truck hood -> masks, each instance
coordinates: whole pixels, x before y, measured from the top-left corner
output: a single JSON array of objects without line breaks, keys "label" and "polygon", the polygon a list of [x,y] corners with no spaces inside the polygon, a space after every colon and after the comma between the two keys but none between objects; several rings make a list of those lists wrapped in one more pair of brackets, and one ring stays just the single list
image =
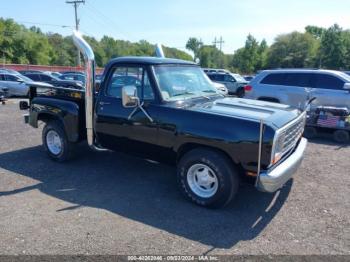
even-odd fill
[{"label": "truck hood", "polygon": [[223,115],[235,118],[243,118],[248,120],[257,121],[263,120],[264,123],[273,125],[276,128],[280,128],[286,124],[294,119],[302,113],[301,111],[297,109],[287,105],[262,101],[238,98],[231,98],[227,97],[218,99],[212,102],[200,103],[194,105],[191,109],[197,111],[214,114]]}]

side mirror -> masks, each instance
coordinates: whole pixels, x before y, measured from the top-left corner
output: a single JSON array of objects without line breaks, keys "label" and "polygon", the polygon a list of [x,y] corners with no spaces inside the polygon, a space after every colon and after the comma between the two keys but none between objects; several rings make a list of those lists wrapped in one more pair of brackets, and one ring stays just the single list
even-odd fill
[{"label": "side mirror", "polygon": [[16,81],[16,82],[23,83],[25,81],[22,79],[18,78]]},{"label": "side mirror", "polygon": [[350,91],[350,83],[345,83],[343,89],[348,90]]},{"label": "side mirror", "polygon": [[134,86],[130,85],[128,86],[124,86],[122,89],[122,103],[124,107],[129,108],[135,107],[138,106],[139,102],[139,99],[137,95],[137,88]]}]

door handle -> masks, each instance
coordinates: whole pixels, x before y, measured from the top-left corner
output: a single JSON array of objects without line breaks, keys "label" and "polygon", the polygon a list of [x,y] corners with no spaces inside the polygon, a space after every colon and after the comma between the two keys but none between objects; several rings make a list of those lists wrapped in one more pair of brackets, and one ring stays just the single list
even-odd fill
[{"label": "door handle", "polygon": [[107,105],[112,104],[109,102],[104,102],[102,101],[98,103],[102,106],[105,105]]}]

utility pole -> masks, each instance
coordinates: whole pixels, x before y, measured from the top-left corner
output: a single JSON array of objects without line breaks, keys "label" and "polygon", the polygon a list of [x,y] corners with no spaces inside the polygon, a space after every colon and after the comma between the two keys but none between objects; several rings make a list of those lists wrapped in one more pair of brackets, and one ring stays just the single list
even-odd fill
[{"label": "utility pole", "polygon": [[213,43],[213,44],[216,48],[218,43],[219,45],[219,50],[222,51],[222,46],[225,42],[224,43],[223,39],[221,35],[220,40],[217,40],[216,36]]},{"label": "utility pole", "polygon": [[[85,4],[85,0],[74,0],[70,1],[66,1],[67,4],[73,4],[75,12],[75,27],[78,32],[79,30],[79,25],[80,19],[79,21],[78,16],[77,9],[80,3]],[[77,64],[80,68],[81,65],[80,52],[81,51],[77,50]]]}]

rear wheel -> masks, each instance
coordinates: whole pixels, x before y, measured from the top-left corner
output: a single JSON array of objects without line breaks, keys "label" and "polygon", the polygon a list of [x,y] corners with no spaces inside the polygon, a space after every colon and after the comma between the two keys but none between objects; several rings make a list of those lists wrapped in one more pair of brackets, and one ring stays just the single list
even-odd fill
[{"label": "rear wheel", "polygon": [[309,126],[305,127],[304,133],[304,137],[311,139],[316,137],[317,135],[317,131],[315,127],[312,127]]},{"label": "rear wheel", "polygon": [[224,206],[231,201],[238,191],[239,179],[238,175],[229,159],[223,154],[214,150],[199,148],[191,151],[184,155],[179,162],[177,170],[178,182],[181,190],[186,197],[193,202],[201,206],[216,208]]},{"label": "rear wheel", "polygon": [[74,149],[75,148],[75,144],[68,141],[67,137],[63,128],[59,121],[49,121],[45,126],[42,133],[42,140],[46,151],[50,158],[54,160],[59,162],[63,162],[72,158]]},{"label": "rear wheel", "polygon": [[237,97],[241,98],[244,97],[245,93],[245,91],[243,87],[241,88],[239,88],[236,93]]},{"label": "rear wheel", "polygon": [[333,133],[333,137],[336,142],[343,143],[347,143],[349,140],[349,132],[344,130],[337,130]]}]

